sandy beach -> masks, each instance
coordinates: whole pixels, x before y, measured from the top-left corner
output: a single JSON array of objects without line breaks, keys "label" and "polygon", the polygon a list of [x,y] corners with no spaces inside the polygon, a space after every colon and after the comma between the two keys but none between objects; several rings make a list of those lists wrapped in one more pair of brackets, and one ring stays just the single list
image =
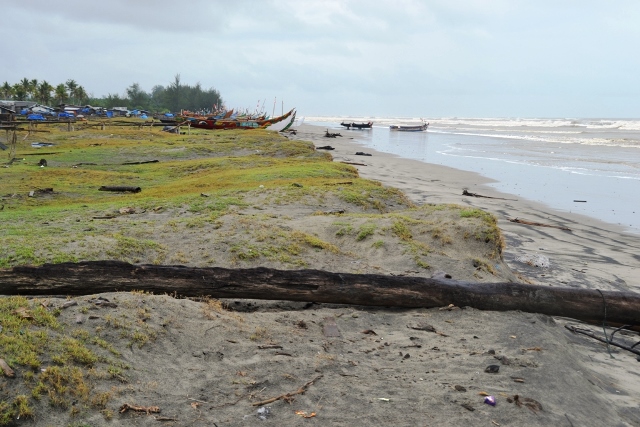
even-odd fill
[{"label": "sandy beach", "polygon": [[[325,128],[309,125],[301,125],[295,138],[311,140],[318,146],[330,145],[335,149],[329,151],[336,161],[366,164],[366,166],[356,166],[361,176],[401,190],[417,204],[434,203],[452,203],[480,208],[495,214],[507,241],[507,246],[504,255],[505,260],[514,271],[522,271],[532,283],[585,288],[633,291],[640,291],[637,273],[640,262],[640,240],[636,235],[624,233],[621,227],[581,215],[554,211],[543,204],[499,192],[487,185],[490,180],[478,174],[403,158],[369,149],[356,142],[362,131],[339,130],[343,137],[324,138]],[[543,256],[549,260],[549,269],[533,269],[527,264],[515,260],[524,255],[532,257]],[[568,229],[524,225],[508,221],[515,218]],[[485,197],[470,197],[462,195],[463,189]],[[365,152],[371,156],[356,155],[357,152]]]},{"label": "sandy beach", "polygon": [[[600,334],[602,328],[565,318],[521,312],[494,312],[451,306],[428,309],[407,309],[279,301],[186,299],[136,292],[121,292],[70,298],[44,298],[42,303],[51,310],[60,309],[59,323],[79,337],[97,332],[112,346],[95,349],[106,361],[118,354],[119,360],[110,367],[111,378],[94,378],[96,390],[110,397],[102,413],[85,411],[78,404],[77,419],[90,426],[170,425],[183,426],[343,426],[362,427],[370,425],[427,426],[640,426],[640,366],[634,354],[571,332],[564,325],[579,325]],[[331,145],[333,162],[346,162],[355,166],[361,176],[401,190],[417,205],[454,203],[494,212],[506,239],[504,261],[511,271],[478,274],[465,253],[465,245],[473,245],[473,239],[453,241],[447,257],[435,258],[434,268],[420,270],[402,253],[363,251],[364,245],[342,248],[354,256],[317,250],[308,257],[308,268],[405,276],[452,275],[454,279],[490,282],[514,280],[540,285],[636,291],[637,238],[588,218],[550,211],[544,206],[493,191],[480,175],[405,159],[365,149],[357,143],[357,132],[341,131],[342,137],[324,138],[324,128],[302,125],[291,138],[313,142],[316,147]],[[237,225],[300,229],[326,240],[349,243],[336,237],[336,217],[313,215],[320,209],[342,208],[338,200],[285,204],[263,204],[258,191],[255,200],[228,214],[220,224],[203,227],[175,237],[170,250],[182,250],[186,265],[203,266],[198,236],[222,236],[229,241],[242,232]],[[35,419],[15,421],[13,425],[69,425],[69,411],[50,409],[42,398]],[[102,227],[116,227],[119,221],[161,222],[177,217],[151,211],[112,220]],[[231,242],[213,240],[209,245],[213,259],[226,260]],[[624,331],[615,336],[626,344],[638,341],[638,334]],[[509,222],[509,217],[566,228],[571,230]],[[250,260],[234,264],[234,268],[258,266]],[[365,220],[367,212],[355,212],[352,221]],[[536,267],[526,260],[543,260],[547,266]],[[463,189],[484,197],[462,196]],[[260,261],[262,266],[279,268],[278,264]],[[10,385],[4,377],[1,391]]]}]

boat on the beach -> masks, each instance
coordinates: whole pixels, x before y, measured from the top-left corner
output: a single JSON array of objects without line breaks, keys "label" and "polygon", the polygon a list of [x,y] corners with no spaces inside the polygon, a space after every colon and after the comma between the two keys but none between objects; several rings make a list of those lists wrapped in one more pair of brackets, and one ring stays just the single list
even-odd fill
[{"label": "boat on the beach", "polygon": [[348,129],[352,128],[357,129],[371,129],[373,124],[373,122],[361,123],[354,123],[356,122],[348,123],[343,122],[340,124]]},{"label": "boat on the beach", "polygon": [[203,118],[197,117],[190,117],[186,119],[192,127],[196,128],[212,130],[245,129],[251,129],[266,128],[276,123],[282,122],[294,114],[295,108],[285,114],[277,117],[269,118],[248,119],[246,118],[231,118],[232,116],[227,112],[222,118],[212,117]]},{"label": "boat on the beach", "polygon": [[295,111],[289,120],[283,120],[277,123],[275,123],[267,127],[267,130],[271,130],[275,131],[282,132],[286,131],[292,126],[296,119],[296,113]]},{"label": "boat on the beach", "polygon": [[428,127],[429,123],[424,123],[423,121],[423,124],[419,125],[412,125],[408,126],[402,125],[392,125],[390,126],[390,130],[413,132],[415,132],[426,131]]}]

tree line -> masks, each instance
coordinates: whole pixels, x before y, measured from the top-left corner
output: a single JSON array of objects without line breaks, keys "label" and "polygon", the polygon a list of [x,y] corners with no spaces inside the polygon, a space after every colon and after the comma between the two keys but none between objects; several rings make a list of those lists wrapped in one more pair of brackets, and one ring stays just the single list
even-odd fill
[{"label": "tree line", "polygon": [[213,88],[203,89],[200,83],[192,85],[182,83],[178,73],[172,82],[166,86],[160,85],[154,85],[150,93],[142,90],[138,83],[131,84],[122,95],[111,93],[104,97],[99,98],[89,95],[83,86],[72,79],[54,86],[45,80],[23,78],[19,83],[11,84],[6,81],[0,86],[0,100],[31,101],[45,105],[73,104],[109,108],[126,106],[130,109],[137,109],[155,112],[164,112],[177,111],[184,109],[193,111],[213,109],[222,105],[222,99],[219,91]]}]

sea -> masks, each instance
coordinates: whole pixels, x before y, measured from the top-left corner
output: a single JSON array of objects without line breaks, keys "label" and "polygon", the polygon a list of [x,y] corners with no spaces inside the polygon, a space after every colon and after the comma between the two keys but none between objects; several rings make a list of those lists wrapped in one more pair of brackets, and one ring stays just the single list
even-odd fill
[{"label": "sea", "polygon": [[[330,130],[345,129],[340,122],[374,122],[373,129],[357,131],[357,141],[366,147],[431,164],[436,164],[478,173],[495,181],[489,185],[502,192],[543,203],[556,210],[581,214],[619,226],[629,233],[640,234],[640,119],[510,118],[456,118],[358,117],[305,117],[303,123],[325,127]],[[423,120],[429,123],[427,132],[400,132],[390,130],[389,125],[420,125]]]}]

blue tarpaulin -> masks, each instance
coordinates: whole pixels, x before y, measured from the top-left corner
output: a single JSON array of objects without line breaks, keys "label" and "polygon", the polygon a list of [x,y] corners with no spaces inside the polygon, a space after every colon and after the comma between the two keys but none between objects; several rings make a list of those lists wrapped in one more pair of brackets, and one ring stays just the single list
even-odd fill
[{"label": "blue tarpaulin", "polygon": [[43,121],[46,119],[40,114],[29,114],[27,117],[28,120],[38,120]]}]

